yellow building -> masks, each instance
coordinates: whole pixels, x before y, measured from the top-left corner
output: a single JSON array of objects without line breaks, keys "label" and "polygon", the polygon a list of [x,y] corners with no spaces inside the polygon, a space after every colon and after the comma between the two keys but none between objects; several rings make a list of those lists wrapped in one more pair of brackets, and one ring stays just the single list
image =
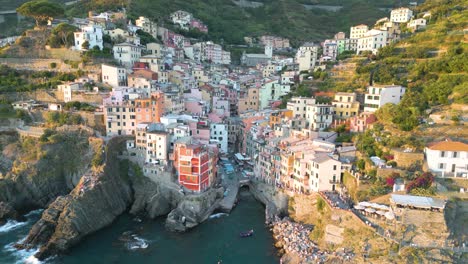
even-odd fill
[{"label": "yellow building", "polygon": [[356,94],[354,93],[346,93],[340,92],[335,94],[334,100],[332,103],[334,107],[335,115],[336,118],[343,119],[355,116],[359,113],[359,107],[360,105],[358,101],[356,101]]}]

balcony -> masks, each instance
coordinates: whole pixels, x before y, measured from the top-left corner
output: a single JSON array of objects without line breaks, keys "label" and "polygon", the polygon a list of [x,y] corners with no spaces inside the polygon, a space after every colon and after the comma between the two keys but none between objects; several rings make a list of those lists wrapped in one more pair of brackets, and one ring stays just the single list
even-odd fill
[{"label": "balcony", "polygon": [[334,181],[333,179],[328,181],[330,182],[328,183],[333,184],[339,184],[340,182],[340,181],[335,179]]}]

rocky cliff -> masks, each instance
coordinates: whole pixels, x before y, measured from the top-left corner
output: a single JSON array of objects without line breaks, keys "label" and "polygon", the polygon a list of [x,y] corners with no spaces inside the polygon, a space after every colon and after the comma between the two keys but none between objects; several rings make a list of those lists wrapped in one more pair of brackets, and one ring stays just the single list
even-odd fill
[{"label": "rocky cliff", "polygon": [[32,248],[41,247],[36,257],[41,260],[53,255],[64,252],[77,243],[85,236],[94,232],[110,224],[131,205],[133,193],[128,175],[128,171],[122,170],[117,155],[121,146],[125,139],[120,138],[109,141],[108,145],[108,150],[105,164],[102,171],[95,172],[84,175],[77,186],[67,195],[61,196],[56,199],[48,207],[43,213],[41,218],[31,229],[25,241],[17,246],[19,248]]},{"label": "rocky cliff", "polygon": [[271,223],[275,218],[275,216],[284,216],[288,215],[288,202],[289,196],[283,193],[274,191],[272,186],[261,182],[253,181],[248,184],[250,191],[254,196],[258,200],[265,205],[265,210],[266,222]]},{"label": "rocky cliff", "polygon": [[[89,169],[90,164],[95,151],[89,141],[89,134],[79,131],[72,132],[57,132],[49,138],[46,138],[41,141],[29,138],[17,141],[3,147],[0,162],[2,164],[0,174],[0,212],[5,211],[17,211],[22,212],[37,208],[44,208],[58,196],[68,194],[78,182],[82,174]],[[4,214],[0,213],[0,221],[12,214]]]},{"label": "rocky cliff", "polygon": [[180,187],[176,183],[162,182],[156,182],[138,173],[138,169],[130,169],[130,173],[135,177],[131,177],[133,190],[134,190],[134,200],[131,208],[130,213],[135,215],[139,214],[149,218],[153,219],[159,216],[167,215],[170,211],[174,209],[185,196],[179,191]]}]

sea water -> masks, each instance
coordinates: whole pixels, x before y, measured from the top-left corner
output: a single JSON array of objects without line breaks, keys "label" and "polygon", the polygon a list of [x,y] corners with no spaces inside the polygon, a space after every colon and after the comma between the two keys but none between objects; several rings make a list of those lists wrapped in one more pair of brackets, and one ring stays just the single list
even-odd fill
[{"label": "sea water", "polygon": [[[273,245],[272,235],[265,223],[265,211],[263,206],[253,198],[251,194],[244,190],[239,194],[240,200],[238,206],[228,215],[212,218],[186,233],[175,233],[167,231],[164,226],[164,217],[156,220],[142,220],[126,214],[122,215],[111,225],[89,236],[65,255],[54,257],[45,263],[60,264],[127,263],[219,263],[225,264],[234,263],[248,264],[253,263],[279,263],[277,252]],[[29,217],[26,223],[5,233],[0,233],[0,242],[3,249],[0,253],[0,263],[23,263],[27,260],[34,264],[35,259],[30,256],[34,254],[33,250],[19,252],[11,246],[25,237],[35,218]],[[240,238],[239,232],[254,229],[254,237]]]}]

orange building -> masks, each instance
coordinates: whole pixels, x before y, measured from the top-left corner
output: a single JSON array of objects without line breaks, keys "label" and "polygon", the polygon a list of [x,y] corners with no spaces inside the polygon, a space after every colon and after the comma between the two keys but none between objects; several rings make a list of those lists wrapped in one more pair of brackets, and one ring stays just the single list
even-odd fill
[{"label": "orange building", "polygon": [[147,122],[152,123],[156,123],[160,122],[160,118],[163,113],[164,106],[163,108],[164,95],[161,93],[153,93],[149,98],[135,99],[136,124]]},{"label": "orange building", "polygon": [[274,128],[276,124],[277,125],[281,124],[282,119],[283,120],[292,119],[293,115],[293,111],[292,110],[284,109],[285,110],[280,110],[276,112],[271,113],[270,117],[269,118],[269,124],[271,128]]},{"label": "orange building", "polygon": [[215,180],[216,170],[217,155],[215,151],[211,151],[208,146],[196,143],[192,143],[191,140],[186,141],[182,140],[175,143],[174,150],[174,166],[177,172],[179,184],[190,190],[198,192],[202,192],[209,188]]}]

